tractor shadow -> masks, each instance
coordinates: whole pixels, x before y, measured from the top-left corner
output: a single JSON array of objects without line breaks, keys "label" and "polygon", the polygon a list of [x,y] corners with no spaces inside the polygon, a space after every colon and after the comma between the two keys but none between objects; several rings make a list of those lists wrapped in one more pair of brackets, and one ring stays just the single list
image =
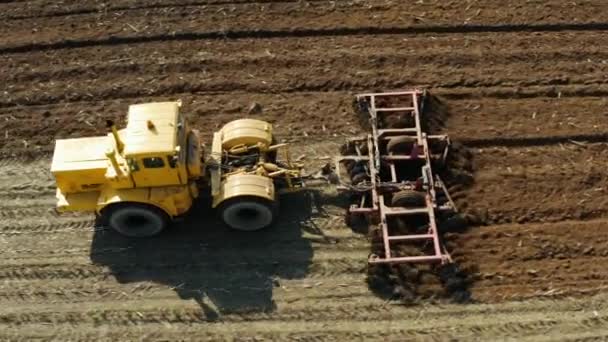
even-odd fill
[{"label": "tractor shadow", "polygon": [[280,286],[279,279],[299,279],[307,275],[313,254],[311,242],[302,236],[306,224],[315,214],[315,203],[310,193],[303,192],[285,195],[281,198],[280,214],[273,226],[257,232],[242,232],[229,229],[218,220],[216,212],[211,209],[209,200],[201,199],[182,222],[175,223],[165,232],[156,237],[143,239],[128,239],[106,227],[97,229],[92,240],[90,259],[95,264],[106,266],[119,283],[152,282],[165,285],[174,290],[181,299],[197,301],[208,320],[219,319],[222,314],[251,312],[268,312],[274,310],[273,288]]}]

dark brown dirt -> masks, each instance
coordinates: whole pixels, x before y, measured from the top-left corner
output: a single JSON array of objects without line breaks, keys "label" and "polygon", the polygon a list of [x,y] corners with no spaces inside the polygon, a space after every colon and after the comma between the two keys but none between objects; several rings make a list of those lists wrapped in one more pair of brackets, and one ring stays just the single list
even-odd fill
[{"label": "dark brown dirt", "polygon": [[[473,339],[492,340],[498,336],[520,340],[605,339],[608,311],[605,291],[608,281],[602,267],[608,257],[608,241],[601,232],[608,221],[605,166],[608,161],[607,81],[608,59],[604,1],[530,1],[523,3],[496,1],[316,1],[260,0],[156,1],[122,0],[113,2],[32,0],[0,2],[0,260],[0,339],[114,340],[118,339],[299,340],[344,340]],[[352,97],[356,92],[428,87],[449,105],[449,114],[435,127],[472,152],[473,183],[453,191],[458,206],[477,220],[469,231],[445,237],[455,259],[471,275],[473,305],[433,304],[439,279],[423,275],[417,290],[426,298],[418,307],[403,307],[371,292],[366,281],[366,261],[371,245],[365,236],[351,231],[343,224],[341,202],[324,196],[321,210],[300,197],[287,202],[280,225],[265,233],[243,237],[220,228],[203,207],[166,236],[139,244],[123,240],[95,227],[92,216],[53,214],[54,188],[48,167],[54,139],[104,133],[106,119],[122,120],[129,103],[182,98],[187,115],[208,142],[212,132],[230,120],[249,115],[273,122],[280,138],[294,143],[294,154],[303,154],[313,170],[337,152],[344,138],[364,132],[351,108]],[[261,105],[262,114],[246,114],[253,103]]]}]

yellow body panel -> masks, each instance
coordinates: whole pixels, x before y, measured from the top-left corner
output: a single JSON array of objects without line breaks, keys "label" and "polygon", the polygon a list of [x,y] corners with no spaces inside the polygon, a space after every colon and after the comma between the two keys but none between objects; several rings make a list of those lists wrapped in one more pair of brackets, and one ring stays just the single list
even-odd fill
[{"label": "yellow body panel", "polygon": [[272,125],[264,121],[252,119],[240,119],[228,123],[221,129],[222,139],[222,146],[225,151],[237,146],[248,145],[254,145],[260,143],[266,148],[272,144]]},{"label": "yellow body panel", "polygon": [[213,207],[216,207],[224,201],[239,196],[253,196],[267,199],[271,201],[275,201],[275,192],[273,180],[271,178],[263,176],[248,174],[236,174],[227,176],[221,183],[219,195],[213,197]]},{"label": "yellow body panel", "polygon": [[57,189],[57,197],[58,201],[57,208],[59,212],[72,211],[95,212],[99,213],[109,205],[124,202],[133,202],[149,204],[159,208],[166,212],[169,216],[173,217],[184,214],[192,205],[193,199],[198,198],[198,190],[195,184],[191,183],[190,185],[184,186],[157,187],[151,188],[115,189],[108,186],[100,191],[73,193],[66,194]]},{"label": "yellow body panel", "polygon": [[77,192],[75,193],[63,193],[59,187],[56,191],[57,205],[57,209],[59,212],[72,211],[92,212],[96,211],[97,207],[97,202],[99,195],[100,191]]},{"label": "yellow body panel", "polygon": [[108,136],[99,137],[68,139],[57,140],[55,146],[55,151],[52,162],[51,171],[55,176],[58,188],[65,192],[95,191],[106,182],[105,175],[108,165],[108,161],[105,152],[109,143]]},{"label": "yellow body panel", "polygon": [[119,189],[105,188],[100,194],[96,203],[96,211],[100,212],[107,206],[115,203],[128,202],[132,202],[149,204],[157,207],[166,212],[169,216],[173,217],[184,214],[192,205],[193,200],[198,197],[198,191],[193,182],[192,184],[181,186],[153,187],[126,189]]}]

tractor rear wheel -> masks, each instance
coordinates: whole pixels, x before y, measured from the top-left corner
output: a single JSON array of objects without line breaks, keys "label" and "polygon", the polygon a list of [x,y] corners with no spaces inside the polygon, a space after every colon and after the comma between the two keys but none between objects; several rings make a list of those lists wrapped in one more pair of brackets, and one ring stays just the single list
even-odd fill
[{"label": "tractor rear wheel", "polygon": [[131,203],[127,204],[121,204],[113,206],[103,212],[109,226],[124,236],[139,238],[157,235],[167,227],[169,222],[169,217],[166,213],[159,209],[149,205],[137,203]]},{"label": "tractor rear wheel", "polygon": [[252,196],[241,196],[226,201],[220,205],[219,210],[220,216],[223,222],[228,226],[234,229],[244,231],[253,231],[262,229],[271,225],[274,221],[277,210],[276,202],[261,198]]}]

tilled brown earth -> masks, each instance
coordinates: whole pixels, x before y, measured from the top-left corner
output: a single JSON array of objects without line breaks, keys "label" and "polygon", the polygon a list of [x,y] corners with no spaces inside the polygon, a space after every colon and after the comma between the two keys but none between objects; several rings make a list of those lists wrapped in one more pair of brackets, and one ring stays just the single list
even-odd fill
[{"label": "tilled brown earth", "polygon": [[[0,338],[73,340],[160,339],[254,340],[258,339],[327,340],[489,339],[499,336],[520,340],[605,339],[608,310],[606,303],[608,240],[604,231],[608,219],[605,170],[608,138],[606,95],[605,8],[603,1],[549,1],[506,5],[501,1],[428,1],[413,3],[390,1],[113,1],[64,1],[59,4],[41,1],[0,1],[0,199]],[[48,170],[54,139],[103,133],[105,119],[122,120],[128,104],[141,101],[182,99],[188,116],[208,141],[212,132],[231,120],[245,116],[272,121],[280,138],[293,143],[293,154],[304,158],[312,172],[329,160],[345,137],[364,133],[351,109],[352,95],[362,91],[428,87],[450,106],[440,128],[471,151],[475,182],[452,193],[460,209],[475,216],[477,226],[446,238],[455,260],[471,274],[473,304],[450,304],[429,282],[419,284],[424,299],[410,307],[369,290],[366,280],[369,240],[343,225],[344,199],[327,192],[317,200],[298,194],[284,200],[278,226],[252,234],[230,232],[217,223],[214,215],[202,202],[192,215],[158,238],[133,242],[95,225],[92,215],[55,215],[53,180]],[[261,115],[249,110],[256,102],[262,109]]]}]

